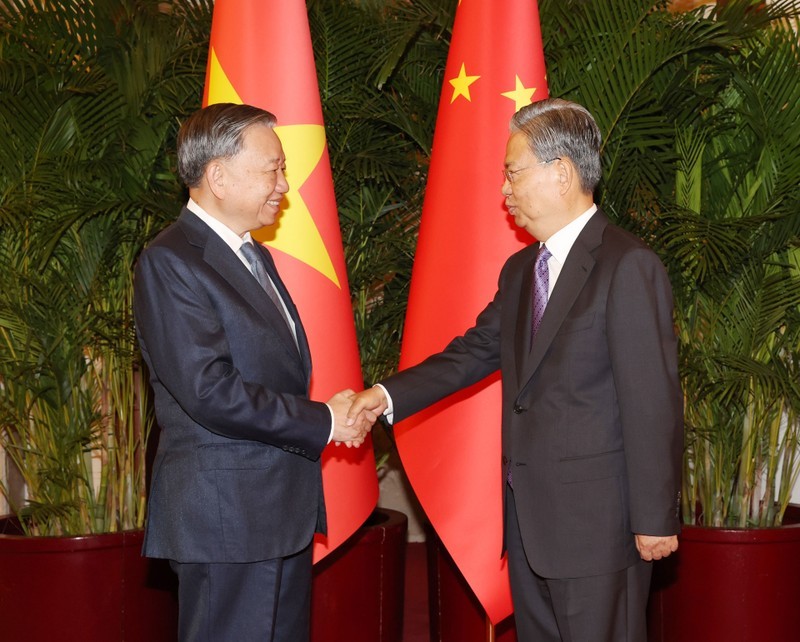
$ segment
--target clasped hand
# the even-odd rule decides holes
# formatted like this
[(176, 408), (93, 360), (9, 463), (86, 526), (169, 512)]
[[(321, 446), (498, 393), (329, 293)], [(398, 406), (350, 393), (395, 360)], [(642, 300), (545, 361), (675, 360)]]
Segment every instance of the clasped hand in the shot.
[(343, 443), (348, 447), (359, 447), (364, 441), (378, 417), (383, 411), (379, 405), (373, 407), (356, 400), (360, 397), (353, 390), (347, 389), (336, 394), (326, 403), (332, 408), (334, 416), (334, 427), (332, 440), (337, 446)]

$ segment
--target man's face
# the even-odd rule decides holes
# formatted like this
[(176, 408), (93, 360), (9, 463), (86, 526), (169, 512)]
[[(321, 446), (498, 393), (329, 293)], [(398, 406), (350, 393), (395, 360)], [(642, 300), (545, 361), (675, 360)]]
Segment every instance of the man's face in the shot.
[(546, 240), (551, 234), (551, 223), (559, 214), (560, 203), (557, 198), (559, 191), (558, 172), (552, 159), (537, 159), (531, 151), (526, 136), (520, 132), (514, 132), (509, 138), (506, 149), (505, 162), (506, 177), (502, 189), (506, 206), (516, 225), (522, 228), (539, 240)]
[(219, 160), (224, 175), (225, 195), (222, 206), (226, 224), (239, 235), (274, 223), (280, 208), (280, 203), (289, 187), (284, 175), (285, 159), (280, 141), (272, 128), (262, 125), (253, 125), (244, 131), (242, 151), (233, 158)]

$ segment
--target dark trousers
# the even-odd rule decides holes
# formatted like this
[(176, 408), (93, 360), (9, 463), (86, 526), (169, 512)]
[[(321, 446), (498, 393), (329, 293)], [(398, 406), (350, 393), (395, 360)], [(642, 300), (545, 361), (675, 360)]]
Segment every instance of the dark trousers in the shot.
[(178, 594), (179, 606), (179, 641), (184, 642), (305, 642), (309, 640), (311, 576), (311, 546), (290, 557), (251, 563), (232, 564), (170, 563), (179, 580)]
[[(540, 577), (529, 565), (523, 546), (518, 523), (513, 490), (507, 489), (506, 538), (512, 598), (519, 642), (646, 642), (646, 610), (652, 565), (641, 560), (632, 566), (615, 573), (588, 577), (557, 579)], [(602, 555), (603, 551), (598, 549), (597, 554)]]

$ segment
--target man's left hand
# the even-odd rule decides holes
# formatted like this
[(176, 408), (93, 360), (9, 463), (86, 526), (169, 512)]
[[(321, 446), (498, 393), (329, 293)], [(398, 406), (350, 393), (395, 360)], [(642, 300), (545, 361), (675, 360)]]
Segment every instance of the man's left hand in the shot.
[(655, 536), (636, 534), (635, 537), (636, 546), (642, 559), (646, 561), (658, 560), (666, 557), (678, 549), (678, 539), (677, 535), (667, 536)]

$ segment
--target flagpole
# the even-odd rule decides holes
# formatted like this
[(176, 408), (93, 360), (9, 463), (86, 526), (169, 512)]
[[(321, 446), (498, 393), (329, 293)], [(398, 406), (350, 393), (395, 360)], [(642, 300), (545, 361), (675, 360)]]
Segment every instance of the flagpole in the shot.
[(486, 642), (495, 642), (495, 628), (488, 616), (486, 618)]

